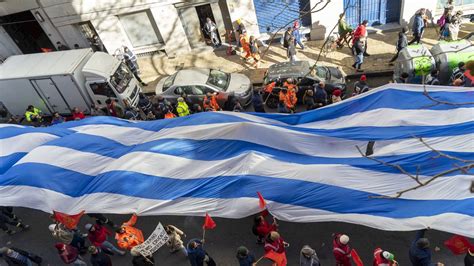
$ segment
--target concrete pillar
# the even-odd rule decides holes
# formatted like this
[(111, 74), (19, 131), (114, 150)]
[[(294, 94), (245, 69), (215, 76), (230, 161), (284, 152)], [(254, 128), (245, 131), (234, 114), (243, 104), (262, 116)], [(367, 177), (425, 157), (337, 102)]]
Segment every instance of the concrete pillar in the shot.
[(172, 5), (165, 5), (150, 9), (155, 21), (157, 21), (157, 25), (161, 35), (165, 43), (165, 50), (168, 55), (169, 56), (173, 57), (177, 54), (190, 52), (191, 48), (189, 43), (178, 13), (176, 8)]
[(412, 25), (414, 17), (416, 11), (422, 8), (426, 8), (434, 14), (436, 10), (437, 0), (419, 0), (415, 1), (411, 0), (402, 0), (402, 4), (400, 20), (400, 25), (403, 26)]
[(114, 54), (115, 51), (123, 45), (130, 47), (132, 47), (132, 45), (129, 41), (124, 30), (123, 29), (119, 20), (117, 16), (108, 16), (99, 19), (91, 20), (91, 24), (92, 23), (96, 31), (103, 43), (105, 47), (110, 54)]
[(252, 0), (227, 0), (227, 4), (229, 11), (230, 17), (233, 24), (234, 30), (236, 26), (236, 20), (241, 19), (246, 28), (249, 35), (253, 35), (257, 37), (260, 35), (256, 13), (254, 4)]
[(0, 26), (0, 59), (5, 59), (12, 55), (18, 54), (22, 53), (15, 43), (4, 29), (4, 28)]
[[(339, 14), (343, 12), (344, 8), (342, 0), (338, 1), (331, 1), (324, 9), (319, 12), (313, 13), (311, 15), (311, 19), (312, 23), (310, 35), (311, 40), (321, 40), (326, 38), (329, 34), (332, 29), (338, 22), (339, 18)], [(310, 0), (310, 9), (316, 5), (320, 0)], [(315, 10), (320, 9), (325, 3), (318, 4)], [(336, 26), (335, 32), (337, 32), (337, 28)]]
[(218, 31), (220, 35), (221, 41), (224, 41), (226, 36), (225, 37), (226, 33), (225, 26), (223, 18), (219, 4), (217, 2), (210, 5), (213, 13), (216, 25), (217, 25)]

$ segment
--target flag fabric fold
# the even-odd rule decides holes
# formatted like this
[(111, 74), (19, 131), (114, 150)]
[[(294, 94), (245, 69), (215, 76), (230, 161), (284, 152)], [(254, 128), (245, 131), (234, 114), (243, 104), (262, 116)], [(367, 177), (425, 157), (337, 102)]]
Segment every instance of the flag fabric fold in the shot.
[[(468, 189), (474, 169), (457, 172), (457, 166), (465, 163), (451, 159), (474, 160), (474, 116), (474, 95), (472, 88), (437, 86), (426, 86), (430, 99), (425, 95), (423, 86), (408, 84), (389, 84), (343, 101), (311, 111), (289, 115), (264, 113), (206, 112), (173, 119), (146, 121), (134, 121), (102, 116), (37, 128), (23, 125), (0, 124), (0, 206), (28, 207), (48, 212), (60, 210), (66, 213), (131, 213), (136, 212), (142, 215), (182, 215), (204, 216), (207, 211), (215, 217), (238, 218), (248, 217), (269, 208), (265, 199), (271, 200), (271, 215), (283, 221), (306, 222), (344, 221), (385, 230), (411, 231), (428, 227), (474, 238), (474, 196)], [(397, 197), (397, 193), (417, 186), (416, 182), (400, 170), (362, 156), (357, 147), (364, 154), (369, 149), (372, 158), (398, 165), (424, 183), (439, 173), (449, 172), (423, 186)], [(438, 156), (430, 147), (449, 156)], [(421, 137), (429, 147), (417, 140)], [(255, 192), (260, 200), (256, 206)], [(452, 104), (435, 103), (434, 100)]]
[(286, 255), (283, 251), (283, 253), (278, 253), (272, 250), (271, 250), (265, 254), (264, 257), (273, 261), (276, 265), (277, 266), (286, 266), (287, 264), (287, 260)]

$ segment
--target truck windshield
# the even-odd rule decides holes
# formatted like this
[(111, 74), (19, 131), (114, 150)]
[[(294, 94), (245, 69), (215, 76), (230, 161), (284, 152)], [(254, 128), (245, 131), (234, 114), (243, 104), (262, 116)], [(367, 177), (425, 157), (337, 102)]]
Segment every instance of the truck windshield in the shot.
[(116, 72), (111, 76), (111, 80), (110, 81), (111, 83), (115, 88), (118, 93), (123, 93), (132, 79), (132, 75), (130, 71), (124, 64), (120, 64)]

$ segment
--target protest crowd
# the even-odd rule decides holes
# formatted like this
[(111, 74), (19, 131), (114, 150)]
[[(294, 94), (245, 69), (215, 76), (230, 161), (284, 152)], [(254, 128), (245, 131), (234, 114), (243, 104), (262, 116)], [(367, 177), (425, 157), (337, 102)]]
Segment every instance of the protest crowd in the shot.
[[(65, 265), (79, 265), (108, 266), (114, 265), (114, 256), (130, 256), (130, 266), (161, 265), (159, 261), (155, 261), (152, 254), (165, 245), (171, 256), (185, 256), (191, 266), (220, 265), (205, 248), (205, 236), (187, 236), (182, 229), (170, 224), (164, 226), (159, 224), (154, 232), (148, 237), (136, 225), (139, 216), (132, 214), (129, 220), (118, 223), (112, 221), (102, 214), (81, 213), (76, 215), (54, 212), (50, 226), (43, 230), (48, 230), (57, 243), (53, 247)], [(222, 101), (218, 93), (205, 95), (200, 104), (193, 104), (188, 95), (182, 93), (174, 105), (160, 95), (151, 97), (141, 93), (139, 97), (138, 107), (129, 106), (125, 101), (123, 106), (110, 97), (106, 102), (106, 107), (102, 108), (93, 105), (90, 116), (110, 116), (131, 120), (141, 120), (172, 119), (203, 112), (217, 112), (222, 111), (245, 112), (244, 106), (238, 100), (230, 96)], [(367, 75), (361, 74), (359, 80), (349, 89), (333, 87), (329, 90), (328, 85), (321, 81), (315, 84), (313, 88), (305, 88), (301, 92), (299, 82), (290, 78), (271, 83), (259, 88), (254, 88), (251, 102), (254, 112), (264, 113), (266, 101), (274, 91), (275, 85), (282, 88), (275, 95), (278, 99), (278, 113), (297, 113), (297, 105), (301, 104), (305, 111), (321, 108), (367, 92), (371, 89)], [(279, 231), (279, 224), (266, 207), (264, 197), (259, 193), (261, 213), (254, 217), (254, 223), (250, 228), (265, 255), (259, 258), (245, 246), (236, 247), (235, 265), (246, 266), (253, 266), (264, 260), (271, 260), (276, 265), (297, 265), (286, 262), (286, 250), (290, 245)], [(394, 254), (383, 247), (383, 241), (379, 247), (373, 247), (373, 261), (365, 263), (377, 266), (390, 266), (399, 265), (396, 260), (398, 256), (408, 256), (413, 266), (444, 265), (440, 262), (433, 262), (431, 256), (432, 249), (429, 239), (425, 237), (426, 229), (417, 232), (405, 254)], [(356, 29), (352, 29), (345, 21), (345, 15), (341, 13), (338, 28), (339, 38), (335, 41), (339, 47), (350, 44), (354, 58), (353, 71), (363, 73), (364, 57), (370, 56), (367, 45), (367, 20), (363, 20)], [(38, 107), (31, 105), (27, 107), (23, 118), (11, 117), (8, 123), (26, 123), (35, 126), (47, 126), (85, 119), (86, 115), (77, 107), (73, 108), (72, 116), (64, 117), (55, 112), (51, 117), (45, 117)], [(355, 248), (351, 246), (350, 233), (333, 232), (332, 237), (332, 249), (335, 266), (363, 265)], [(454, 11), (453, 1), (450, 0), (438, 22), (440, 40), (457, 41), (463, 11)], [(424, 29), (427, 25), (426, 10), (422, 9), (416, 12), (412, 30), (413, 38), (408, 40), (408, 28), (402, 28), (398, 34), (397, 51), (389, 63), (395, 62), (401, 50), (409, 45), (422, 42)], [(43, 259), (32, 250), (24, 250), (14, 247), (0, 247), (0, 257), (9, 265), (25, 266), (42, 265)], [(255, 36), (248, 34), (243, 24), (239, 19), (236, 31), (239, 35), (238, 44), (243, 51), (242, 55), (246, 61), (252, 61), (253, 67), (258, 68), (261, 60), (260, 51)], [(299, 22), (295, 21), (292, 27), (288, 27), (283, 35), (282, 44), (287, 50), (288, 61), (293, 62), (297, 61), (298, 45), (301, 50), (305, 49), (302, 39)], [(27, 231), (30, 226), (16, 216), (12, 207), (0, 207), (0, 227), (5, 234), (13, 235), (20, 231)], [(460, 62), (453, 72), (448, 85), (473, 87), (474, 61)], [(457, 236), (444, 243), (455, 254), (465, 254), (464, 266), (474, 266), (474, 244), (470, 244), (467, 239)], [(299, 266), (321, 266), (316, 249), (308, 245), (301, 246)], [(125, 47), (123, 57), (124, 61), (141, 84), (146, 85), (139, 77), (136, 56)], [(214, 48), (222, 45), (217, 35), (215, 23), (208, 17), (204, 29), (210, 37)], [(440, 85), (437, 70), (433, 70), (426, 76), (425, 85)], [(216, 223), (206, 214), (203, 225), (203, 231), (215, 229)], [(80, 229), (77, 225), (83, 214), (94, 220)], [(408, 83), (408, 73), (402, 73), (395, 83)], [(70, 49), (61, 44), (61, 50)], [(463, 243), (463, 246), (456, 245), (459, 241)]]

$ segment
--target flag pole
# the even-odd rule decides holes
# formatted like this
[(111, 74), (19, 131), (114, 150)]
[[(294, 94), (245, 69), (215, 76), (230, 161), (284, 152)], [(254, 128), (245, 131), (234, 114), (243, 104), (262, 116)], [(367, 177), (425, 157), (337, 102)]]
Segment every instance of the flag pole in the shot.
[(253, 265), (257, 265), (265, 256), (263, 256), (259, 258)]
[(203, 228), (203, 232), (202, 241), (202, 246), (204, 246), (205, 238), (205, 234), (206, 230), (204, 226)]

